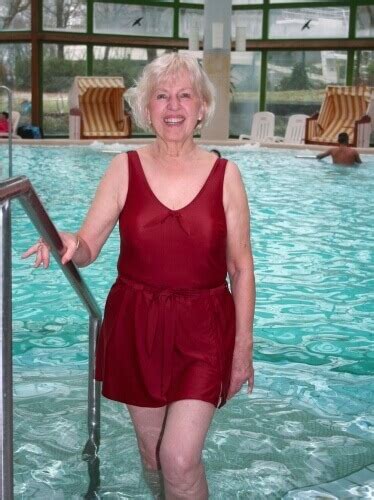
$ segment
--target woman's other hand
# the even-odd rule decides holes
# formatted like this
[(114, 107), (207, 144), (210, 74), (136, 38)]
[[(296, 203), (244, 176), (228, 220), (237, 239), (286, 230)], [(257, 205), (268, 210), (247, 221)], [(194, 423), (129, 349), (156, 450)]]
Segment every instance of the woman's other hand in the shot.
[[(22, 258), (27, 258), (35, 254), (35, 258), (34, 267), (40, 267), (41, 264), (45, 268), (49, 267), (50, 259), (50, 248), (44, 240), (40, 238), (37, 243), (31, 246), (27, 251), (22, 254)], [(61, 263), (65, 264), (71, 260), (74, 254), (78, 248), (80, 243), (80, 238), (75, 234), (71, 233), (59, 232), (59, 234), (63, 243), (63, 250), (61, 256)]]
[(230, 384), (227, 399), (229, 399), (239, 392), (244, 383), (248, 383), (247, 393), (252, 393), (254, 384), (254, 372), (252, 354), (252, 345), (236, 345), (234, 350)]

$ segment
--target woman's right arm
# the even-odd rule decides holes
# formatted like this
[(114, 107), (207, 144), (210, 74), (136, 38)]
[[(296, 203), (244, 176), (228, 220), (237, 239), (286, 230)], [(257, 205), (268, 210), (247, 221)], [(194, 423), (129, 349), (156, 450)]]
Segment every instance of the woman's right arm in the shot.
[[(64, 265), (71, 260), (79, 267), (86, 266), (95, 261), (117, 221), (126, 199), (128, 186), (128, 177), (127, 154), (121, 154), (113, 158), (98, 187), (95, 196), (84, 221), (81, 227), (77, 233), (71, 233), (59, 232), (64, 245), (64, 250), (61, 256), (61, 261)], [(23, 254), (24, 258), (36, 253), (36, 257), (35, 266), (38, 267), (41, 263), (44, 267), (48, 267), (49, 261), (49, 252), (47, 247), (38, 243)]]

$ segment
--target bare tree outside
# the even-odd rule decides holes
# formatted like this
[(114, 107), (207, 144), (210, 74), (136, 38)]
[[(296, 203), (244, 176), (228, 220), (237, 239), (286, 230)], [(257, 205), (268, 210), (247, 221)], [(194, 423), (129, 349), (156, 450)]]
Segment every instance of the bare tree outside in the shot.
[(5, 0), (4, 4), (0, 10), (0, 30), (4, 31), (9, 30), (26, 29), (30, 27), (31, 0)]

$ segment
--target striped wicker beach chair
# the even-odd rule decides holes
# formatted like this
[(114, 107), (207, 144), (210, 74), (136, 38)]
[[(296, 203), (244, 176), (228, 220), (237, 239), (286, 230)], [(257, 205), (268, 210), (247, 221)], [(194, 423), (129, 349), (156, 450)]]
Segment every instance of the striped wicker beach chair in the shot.
[(325, 97), (319, 112), (307, 119), (305, 143), (308, 144), (329, 145), (333, 145), (337, 144), (337, 137), (340, 132), (346, 132), (349, 137), (349, 145), (359, 147), (368, 147), (374, 118), (374, 88), (363, 86), (328, 86), (325, 93)]
[(70, 133), (71, 138), (78, 138), (103, 139), (122, 138), (131, 136), (131, 121), (129, 115), (124, 113), (123, 95), (126, 90), (124, 86), (123, 78), (119, 77), (76, 77), (69, 97), (71, 122)]

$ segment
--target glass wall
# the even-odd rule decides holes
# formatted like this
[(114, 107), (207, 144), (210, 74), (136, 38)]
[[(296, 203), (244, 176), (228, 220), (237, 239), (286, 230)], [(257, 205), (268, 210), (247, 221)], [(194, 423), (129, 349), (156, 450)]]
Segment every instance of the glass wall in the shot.
[[(31, 101), (30, 59), (32, 54), (41, 53), (43, 62), (42, 79), (32, 97), (42, 101), (43, 114), (33, 119), (43, 125), (46, 135), (68, 135), (68, 110), (67, 95), (75, 75), (119, 75), (124, 77), (126, 86), (131, 86), (145, 64), (165, 50), (179, 50), (188, 37), (193, 26), (198, 26), (202, 41), (204, 33), (204, 0), (40, 0), (40, 32), (31, 34), (31, 0), (0, 0), (0, 30), (2, 37), (0, 44), (0, 82), (10, 84), (16, 93), (16, 108), (22, 110), (22, 122), (30, 121)], [(319, 109), (324, 89), (328, 83), (374, 85), (373, 39), (374, 35), (374, 1), (366, 0), (232, 0), (231, 39), (235, 41), (237, 27), (245, 27), (250, 50), (242, 53), (232, 51), (230, 105), (230, 133), (234, 136), (247, 131), (254, 112), (265, 109), (274, 111), (277, 117), (276, 132), (282, 136), (289, 115), (293, 113), (310, 114)], [(347, 40), (348, 48), (341, 50), (340, 38)], [(322, 50), (326, 38), (332, 50)], [(312, 47), (303, 51), (297, 47), (305, 41), (304, 46)], [(261, 61), (266, 61), (266, 67), (261, 66)], [(16, 34), (17, 42), (12, 41)]]
[(86, 32), (87, 21), (86, 23), (87, 11), (86, 0), (43, 0), (43, 30), (64, 31)]
[(354, 72), (353, 85), (362, 84), (372, 86), (374, 87), (374, 51), (363, 50), (361, 51), (355, 51), (354, 66)]
[(266, 110), (273, 112), (276, 116), (275, 135), (284, 136), (285, 130), (289, 116), (293, 114), (303, 114), (310, 115), (319, 111), (323, 98), (325, 89), (328, 84), (337, 84), (344, 85), (346, 81), (347, 59), (347, 53), (343, 51), (270, 51), (268, 54), (267, 69)]
[(243, 133), (249, 133), (253, 114), (259, 110), (260, 101), (259, 100), (261, 66), (261, 52), (232, 52), (231, 59), (230, 94), (230, 135), (238, 136)]
[(173, 34), (173, 18), (174, 12), (172, 8), (166, 7), (158, 7), (139, 5), (127, 5), (116, 3), (100, 3), (98, 2), (94, 4), (94, 33), (116, 34), (140, 36), (164, 36), (171, 37)]
[(45, 135), (68, 135), (68, 94), (75, 76), (82, 76), (86, 75), (86, 57), (87, 49), (85, 45), (43, 44), (43, 130)]
[(269, 23), (269, 38), (286, 39), (292, 39), (307, 38), (312, 39), (325, 38), (345, 38), (348, 36), (349, 18), (349, 9), (346, 7), (333, 8), (329, 7), (319, 8), (306, 8), (302, 9), (296, 8), (290, 8), (274, 9), (270, 10)]
[[(93, 74), (97, 76), (120, 76), (124, 78), (124, 83), (127, 88), (133, 86), (140, 73), (146, 64), (150, 62), (156, 57), (165, 52), (165, 49), (145, 48), (131, 48), (103, 46), (95, 46), (93, 50)], [(135, 122), (133, 125), (133, 134), (140, 135), (144, 134), (144, 131), (136, 127)], [(128, 108), (126, 102), (124, 102), (124, 109)]]
[(0, 5), (0, 31), (6, 31), (31, 30), (31, 0), (1, 0)]
[(199, 36), (200, 40), (203, 40), (204, 30), (204, 18), (203, 20), (204, 12), (202, 9), (183, 9), (185, 8), (179, 10), (179, 36), (188, 38), (189, 34), (193, 26), (198, 26), (199, 30)]
[(262, 37), (262, 26), (263, 14), (262, 10), (256, 10), (240, 11), (234, 11), (232, 15), (231, 32), (232, 39), (234, 40), (236, 36), (236, 27), (240, 26), (242, 27), (246, 27), (246, 38), (250, 40), (261, 39)]
[[(13, 110), (20, 112), (21, 116), (19, 125), (30, 123), (31, 117), (31, 44), (17, 43), (11, 44), (0, 44), (0, 80), (1, 84), (6, 86), (13, 90)], [(8, 106), (6, 93), (2, 92), (0, 95), (0, 111), (6, 110)]]
[(356, 37), (374, 37), (374, 5), (357, 6)]

